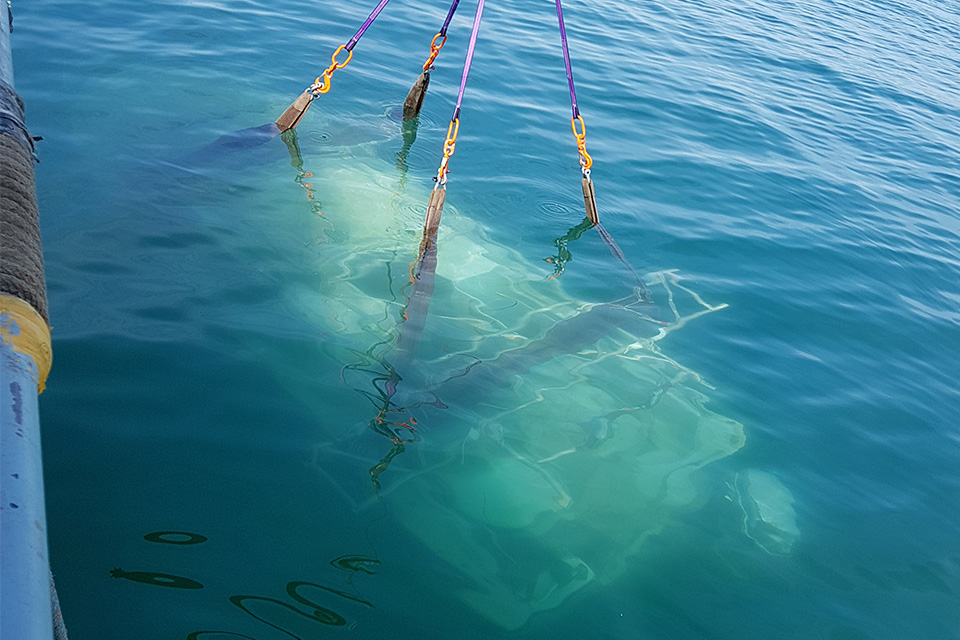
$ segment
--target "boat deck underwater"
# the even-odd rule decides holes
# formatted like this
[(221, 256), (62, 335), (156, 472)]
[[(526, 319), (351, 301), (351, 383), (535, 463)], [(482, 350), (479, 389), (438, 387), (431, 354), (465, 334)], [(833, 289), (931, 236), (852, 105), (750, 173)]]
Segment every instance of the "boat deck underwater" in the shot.
[[(327, 488), (361, 522), (384, 511), (433, 556), (439, 570), (418, 577), (423, 592), (451, 595), (496, 626), (511, 630), (522, 627), (533, 613), (554, 610), (587, 585), (614, 583), (646, 540), (709, 501), (708, 489), (697, 484), (698, 472), (709, 463), (730, 456), (745, 444), (743, 425), (706, 408), (711, 385), (697, 373), (671, 358), (660, 346), (676, 330), (726, 306), (707, 303), (672, 271), (651, 273), (642, 279), (610, 255), (608, 278), (621, 281), (617, 300), (590, 302), (568, 296), (562, 278), (551, 278), (517, 251), (488, 240), (484, 228), (451, 205), (446, 209), (429, 271), (415, 269), (425, 193), (397, 189), (397, 169), (379, 160), (375, 143), (331, 153), (352, 158), (351, 168), (309, 168), (332, 181), (323, 194), (325, 214), (337, 237), (314, 246), (321, 259), (304, 287), (288, 287), (281, 305), (321, 333), (325, 350), (338, 364), (341, 383), (368, 403), (369, 409), (352, 420), (296, 382), (304, 370), (272, 357), (277, 376), (307, 405), (339, 417), (326, 425), (329, 439), (314, 446), (313, 463)], [(746, 469), (756, 480), (739, 482), (737, 502), (752, 506), (731, 522), (767, 553), (789, 555), (798, 535), (790, 492), (773, 475)], [(287, 140), (295, 166), (302, 159), (294, 141)], [(427, 287), (430, 304), (416, 304)], [(718, 486), (725, 493), (734, 476)]]
[(365, 638), (830, 639), (959, 638), (960, 559), (955, 540), (960, 443), (955, 429), (959, 226), (957, 32), (949, 9), (917, 2), (858, 7), (850, 3), (563, 3), (602, 228), (587, 222), (554, 3), (487, 2), (463, 107), (438, 235), (422, 244), (424, 219), (460, 78), (476, 3), (459, 7), (417, 121), (404, 124), (400, 109), (450, 4), (390, 3), (294, 131), (279, 135), (270, 124), (317, 75), (372, 9), (349, 3), (138, 3), (110, 0), (92, 7), (40, 2), (15, 6), (14, 57), (31, 133), (39, 134), (37, 176), (55, 356), (41, 408), (51, 564), (71, 638), (160, 640), (303, 639), (344, 634)]

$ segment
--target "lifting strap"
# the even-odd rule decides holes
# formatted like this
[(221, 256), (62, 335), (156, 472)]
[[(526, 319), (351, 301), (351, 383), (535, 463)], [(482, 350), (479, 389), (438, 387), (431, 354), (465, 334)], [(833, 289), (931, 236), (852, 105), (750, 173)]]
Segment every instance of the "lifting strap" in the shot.
[(582, 187), (587, 218), (595, 224), (599, 224), (599, 220), (593, 183), (590, 176), (590, 172), (592, 165), (592, 159), (586, 149), (585, 136), (585, 125), (578, 107), (566, 34), (561, 4), (561, 0), (555, 0), (566, 72), (570, 92), (572, 111), (571, 126), (577, 141), (580, 165), (583, 174)]
[(432, 243), (440, 223), (445, 197), (449, 158), (454, 154), (459, 127), (459, 119), (463, 97), (473, 57), (484, 5), (484, 0), (478, 0), (477, 9), (463, 69), (460, 87), (456, 104), (448, 129), (447, 136), (443, 148), (444, 152), (430, 197), (424, 227), (424, 236), (421, 248), (421, 252)]
[[(346, 66), (351, 60), (353, 53), (353, 49), (360, 39), (389, 1), (390, 0), (381, 0), (352, 38), (345, 44), (338, 47), (331, 57), (331, 64), (281, 115), (275, 122), (280, 132), (283, 133), (297, 126), (314, 100), (329, 91), (333, 72)], [(336, 59), (343, 51), (347, 51), (347, 57), (341, 62)]]

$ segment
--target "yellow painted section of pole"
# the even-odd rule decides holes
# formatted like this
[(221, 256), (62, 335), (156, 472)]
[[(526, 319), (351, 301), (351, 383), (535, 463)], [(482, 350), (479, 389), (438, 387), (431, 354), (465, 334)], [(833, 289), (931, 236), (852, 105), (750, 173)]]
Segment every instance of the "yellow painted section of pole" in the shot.
[(7, 294), (0, 294), (0, 340), (9, 345), (17, 352), (32, 358), (38, 369), (38, 393), (42, 392), (52, 364), (52, 354), (50, 328), (46, 322), (32, 306), (21, 299)]

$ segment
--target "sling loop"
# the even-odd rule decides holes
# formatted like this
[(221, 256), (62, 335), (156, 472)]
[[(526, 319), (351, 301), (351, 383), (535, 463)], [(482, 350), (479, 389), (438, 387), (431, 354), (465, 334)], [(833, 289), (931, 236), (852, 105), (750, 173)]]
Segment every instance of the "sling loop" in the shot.
[(454, 154), (457, 135), (459, 130), (459, 115), (473, 57), (484, 5), (484, 0), (478, 0), (477, 10), (465, 60), (456, 106), (448, 128), (447, 138), (444, 144), (444, 155), (438, 173), (434, 190), (446, 186), (446, 174), (450, 172), (447, 168), (450, 157)]
[[(453, 0), (453, 1), (441, 30), (435, 35), (431, 43), (431, 52), (429, 57), (423, 66), (423, 70), (426, 71), (432, 68), (433, 63), (440, 51), (443, 47), (447, 39), (446, 33), (453, 16), (460, 0)], [(438, 38), (442, 38), (439, 44), (436, 43)]]

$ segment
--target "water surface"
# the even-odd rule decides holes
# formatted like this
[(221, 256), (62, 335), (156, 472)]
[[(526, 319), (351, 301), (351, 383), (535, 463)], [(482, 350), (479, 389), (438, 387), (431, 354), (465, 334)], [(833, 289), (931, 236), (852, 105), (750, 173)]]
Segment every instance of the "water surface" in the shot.
[[(959, 638), (960, 555), (956, 546), (960, 449), (954, 376), (958, 346), (960, 31), (954, 6), (927, 2), (570, 2), (564, 9), (602, 221), (649, 287), (657, 314), (624, 312), (609, 304), (631, 294), (633, 283), (593, 229), (572, 240), (584, 215), (555, 16), (549, 3), (488, 3), (466, 97), (438, 250), (435, 288), (416, 357), (398, 358), (396, 347), (422, 218), (456, 93), (473, 4), (462, 5), (435, 71), (414, 144), (407, 149), (395, 114), (448, 8), (441, 3), (399, 2), (388, 6), (298, 129), (299, 158), (279, 139), (230, 153), (196, 153), (225, 134), (272, 121), (328, 63), (330, 53), (351, 36), (370, 8), (344, 2), (46, 2), (15, 5), (15, 77), (39, 146), (38, 184), (57, 361), (42, 402), (51, 557), (72, 638), (304, 638), (345, 633), (361, 637), (818, 638), (840, 639)], [(657, 322), (672, 322), (665, 272), (717, 309), (657, 339)], [(409, 444), (372, 477), (397, 444), (373, 427), (392, 368), (401, 378), (391, 399), (406, 410), (390, 433)], [(601, 318), (601, 331), (585, 344), (549, 331), (577, 318)], [(703, 309), (689, 293), (672, 286), (682, 316)]]

